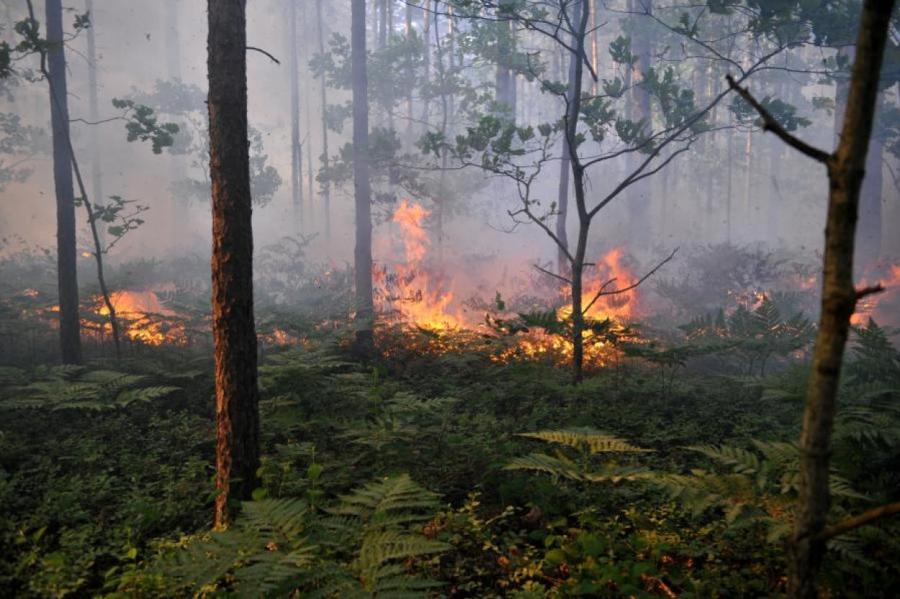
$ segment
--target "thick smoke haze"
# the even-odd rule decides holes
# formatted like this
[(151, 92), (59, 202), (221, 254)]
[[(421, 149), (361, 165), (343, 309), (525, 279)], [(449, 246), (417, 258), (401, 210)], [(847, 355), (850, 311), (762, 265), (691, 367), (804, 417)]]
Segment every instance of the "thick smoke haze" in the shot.
[[(657, 251), (692, 244), (731, 242), (802, 251), (811, 255), (821, 249), (826, 187), (821, 167), (758, 131), (723, 131), (704, 139), (651, 180), (650, 219), (643, 224)], [(176, 80), (206, 90), (205, 2), (171, 0), (149, 3), (96, 0), (91, 18), (96, 36), (100, 119), (117, 116), (111, 100), (152, 92), (157, 81)], [(183, 175), (203, 179), (197, 156), (151, 154), (146, 144), (126, 143), (123, 122), (112, 121), (97, 125), (73, 123), (74, 144), (86, 171), (91, 171), (91, 127), (97, 130), (104, 195), (115, 194), (148, 206), (145, 225), (122, 242), (110, 260), (192, 254), (207, 256), (210, 244), (209, 204), (197, 197), (180, 197), (172, 185)], [(261, 0), (248, 3), (248, 42), (280, 58), (280, 66), (259, 52), (248, 54), (249, 121), (262, 134), (263, 152), (283, 179), (269, 204), (254, 209), (256, 248), (299, 232), (288, 179), (291, 158), (290, 135), (287, 11), (284, 2)], [(449, 252), (492, 252), (527, 269), (529, 261), (553, 259), (554, 247), (533, 225), (522, 225), (507, 233), (513, 224), (506, 212), (518, 202), (513, 188), (504, 182), (487, 180), (460, 199), (463, 208), (449, 220), (442, 242)], [(0, 207), (0, 233), (42, 246), (52, 246), (54, 208), (48, 155), (42, 153), (28, 162), (34, 174), (25, 182), (6, 185)], [(314, 2), (298, 2), (299, 76), (304, 192), (308, 195), (310, 174), (305, 153), (311, 152), (316, 170), (322, 150), (318, 83), (307, 64), (317, 50)], [(312, 236), (310, 259), (340, 264), (352, 259), (352, 185), (332, 190), (332, 236), (325, 240), (320, 185), (314, 181), (303, 233)], [(833, 141), (834, 117), (825, 111), (812, 109), (811, 98), (834, 94), (834, 86), (794, 84), (790, 74), (769, 75), (777, 91), (791, 87), (791, 98), (811, 124), (801, 130), (805, 140), (825, 148)], [(9, 90), (0, 110), (20, 114), (26, 124), (47, 128), (47, 95), (43, 85), (22, 83)], [(591, 239), (600, 247), (622, 246), (638, 255), (644, 248), (630, 247), (627, 202), (621, 197), (600, 215)], [(87, 119), (89, 111), (85, 33), (70, 43), (69, 64), (70, 110), (74, 119)], [(535, 120), (551, 115), (558, 100), (537, 92), (537, 83), (519, 80), (519, 118)], [(588, 191), (599, 196), (622, 178), (626, 167), (622, 159), (591, 170)], [(324, 2), (326, 34), (349, 34), (349, 11), (344, 2)], [(888, 224), (898, 220), (897, 188), (892, 179), (893, 158), (885, 157), (883, 220)], [(555, 195), (557, 172), (550, 168), (537, 185), (549, 203)], [(24, 17), (24, 4), (5, 1), (3, 9), (7, 24)], [(614, 15), (601, 32), (601, 47), (622, 30)], [(900, 252), (900, 241), (885, 224), (884, 253)], [(347, 127), (340, 133), (331, 132), (331, 154), (349, 139)], [(712, 178), (710, 169), (728, 169), (728, 188)], [(346, 102), (348, 93), (329, 89), (329, 103)], [(392, 237), (391, 225), (378, 225), (375, 236)], [(86, 10), (82, 2), (68, 5), (70, 15)], [(422, 16), (417, 10), (412, 26), (421, 32)], [(466, 72), (471, 77), (484, 76), (485, 66)], [(601, 76), (612, 64), (601, 54)], [(80, 227), (81, 244), (87, 246), (86, 224)], [(723, 81), (707, 81), (711, 89), (722, 89)], [(709, 73), (694, 72), (689, 76), (709, 78)], [(397, 198), (417, 199), (399, 190)], [(8, 25), (2, 33), (7, 39), (13, 35)], [(397, 15), (397, 30), (402, 30), (402, 15)], [(473, 168), (470, 178), (485, 178)]]

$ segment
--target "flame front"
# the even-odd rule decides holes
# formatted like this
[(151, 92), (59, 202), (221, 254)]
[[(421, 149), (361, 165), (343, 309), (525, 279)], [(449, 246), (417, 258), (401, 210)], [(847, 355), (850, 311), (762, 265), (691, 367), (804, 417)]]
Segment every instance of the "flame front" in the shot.
[(444, 331), (467, 327), (464, 314), (453, 310), (454, 294), (452, 290), (452, 280), (433, 274), (426, 263), (430, 246), (429, 234), (423, 223), (430, 212), (421, 205), (403, 200), (395, 211), (392, 222), (399, 226), (402, 233), (403, 260), (395, 264), (391, 273), (386, 270), (375, 273), (376, 282), (383, 286), (380, 312), (395, 311), (402, 321), (433, 331)]
[[(156, 346), (166, 343), (180, 345), (186, 343), (184, 326), (178, 319), (178, 314), (161, 303), (157, 293), (169, 289), (165, 285), (152, 290), (135, 291), (129, 290), (114, 291), (110, 298), (122, 331), (130, 340)], [(93, 298), (96, 306), (95, 313), (105, 318), (110, 314), (101, 295)], [(101, 328), (106, 334), (111, 332), (110, 322), (103, 322)]]
[[(454, 277), (448, 277), (430, 262), (431, 241), (425, 224), (430, 212), (419, 204), (405, 200), (397, 206), (391, 221), (401, 231), (398, 239), (383, 238), (379, 240), (382, 253), (401, 255), (392, 262), (384, 261), (374, 272), (378, 310), (389, 319), (393, 318), (424, 331), (444, 335), (440, 339), (432, 338), (425, 347), (417, 346), (420, 350), (438, 353), (464, 349), (472, 343), (471, 332), (487, 333), (480, 313), (465, 309), (455, 290), (476, 288), (475, 281), (465, 267), (454, 268)], [(625, 334), (623, 323), (634, 317), (637, 303), (635, 291), (615, 292), (635, 284), (637, 280), (623, 262), (624, 252), (622, 248), (614, 248), (599, 259), (586, 273), (582, 305), (589, 321), (611, 320), (609, 333)], [(573, 347), (571, 340), (537, 330), (518, 335), (492, 353), (491, 359), (498, 362), (521, 360), (545, 361), (563, 365), (571, 362)], [(598, 367), (610, 362), (617, 350), (610, 340), (613, 335), (585, 331), (585, 363), (590, 367)], [(570, 288), (561, 288), (556, 297), (546, 298), (549, 303), (569, 302)], [(571, 313), (571, 306), (564, 306), (557, 311), (558, 319), (565, 320)], [(467, 340), (458, 344), (450, 341), (445, 335), (451, 333)], [(530, 289), (504, 289), (504, 294), (527, 293)]]

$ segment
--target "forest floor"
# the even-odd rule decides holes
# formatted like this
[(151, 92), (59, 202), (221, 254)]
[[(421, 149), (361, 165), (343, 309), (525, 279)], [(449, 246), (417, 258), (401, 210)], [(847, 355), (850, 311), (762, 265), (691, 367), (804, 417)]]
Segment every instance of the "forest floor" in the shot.
[[(389, 596), (385, 589), (419, 589), (411, 593), (457, 596), (760, 596), (784, 589), (784, 547), (794, 490), (793, 441), (797, 439), (804, 371), (801, 364), (767, 377), (723, 376), (688, 367), (667, 378), (663, 367), (632, 360), (602, 371), (575, 388), (564, 370), (536, 363), (497, 364), (472, 351), (435, 355), (395, 354), (371, 364), (357, 363), (330, 335), (267, 353), (260, 368), (263, 463), (251, 528), (237, 528), (217, 543), (207, 535), (212, 516), (214, 436), (210, 358), (161, 347), (117, 364), (107, 360), (82, 367), (2, 368), (0, 372), (0, 582), (5, 596), (157, 596), (229, 588), (253, 595), (263, 589), (282, 595), (285, 576), (298, 588), (340, 595)], [(857, 401), (856, 417), (838, 422), (835, 472), (840, 475), (836, 512), (853, 511), (896, 493), (898, 415), (871, 414)], [(884, 589), (900, 575), (896, 523), (885, 522), (834, 545), (824, 582), (837, 594), (863, 596), (863, 589)], [(368, 517), (340, 506), (363, 487), (381, 503), (369, 512), (391, 514), (391, 492), (407, 498), (417, 517), (399, 518), (407, 547), (377, 546), (368, 528), (334, 529), (330, 517)], [(855, 355), (859, 376), (881, 364), (900, 368), (896, 355), (865, 355), (865, 346)]]

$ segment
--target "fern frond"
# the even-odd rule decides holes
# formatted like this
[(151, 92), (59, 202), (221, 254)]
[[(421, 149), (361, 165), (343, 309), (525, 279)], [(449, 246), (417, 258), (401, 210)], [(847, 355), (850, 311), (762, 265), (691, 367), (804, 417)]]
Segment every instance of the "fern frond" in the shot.
[(245, 525), (256, 530), (264, 537), (277, 537), (278, 541), (297, 539), (306, 529), (307, 506), (302, 500), (286, 498), (283, 499), (267, 499), (244, 503), (242, 507), (242, 515), (245, 519)]
[(547, 430), (530, 433), (521, 433), (520, 436), (563, 445), (577, 449), (587, 448), (591, 454), (604, 453), (633, 453), (650, 452), (651, 450), (638, 447), (631, 444), (626, 441), (590, 428), (581, 428), (579, 429)]

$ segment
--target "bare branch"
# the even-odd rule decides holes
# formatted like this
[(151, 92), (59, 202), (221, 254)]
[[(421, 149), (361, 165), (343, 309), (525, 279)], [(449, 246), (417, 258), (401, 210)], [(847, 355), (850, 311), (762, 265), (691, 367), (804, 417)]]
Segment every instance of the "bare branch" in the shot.
[(857, 302), (867, 296), (877, 294), (885, 291), (884, 286), (880, 283), (872, 286), (868, 286), (855, 290), (855, 297)]
[(731, 89), (735, 91), (756, 110), (763, 120), (763, 131), (770, 131), (787, 144), (810, 158), (827, 165), (831, 159), (831, 154), (810, 145), (789, 133), (748, 90), (748, 88), (739, 86), (731, 75), (725, 75)]
[(617, 279), (612, 279), (606, 282), (597, 293), (582, 312), (584, 315), (589, 310), (600, 297), (621, 294), (632, 290), (640, 285), (659, 270), (663, 266), (674, 258), (679, 248), (675, 248), (668, 257), (663, 260), (633, 284), (623, 288), (607, 292), (606, 293), (605, 288)]
[(569, 279), (546, 269), (537, 264), (532, 264), (533, 267), (544, 274), (548, 275), (559, 280), (568, 285), (571, 285), (572, 281)]
[(260, 48), (252, 46), (246, 46), (246, 50), (251, 51), (255, 51), (260, 53), (266, 56), (270, 59), (275, 63), (279, 65), (281, 64), (280, 61), (268, 52)]
[(819, 535), (819, 540), (827, 541), (837, 536), (844, 534), (864, 525), (869, 524), (883, 517), (895, 514), (900, 513), (900, 502), (893, 502), (869, 510), (860, 514), (848, 518), (836, 524), (826, 527)]

